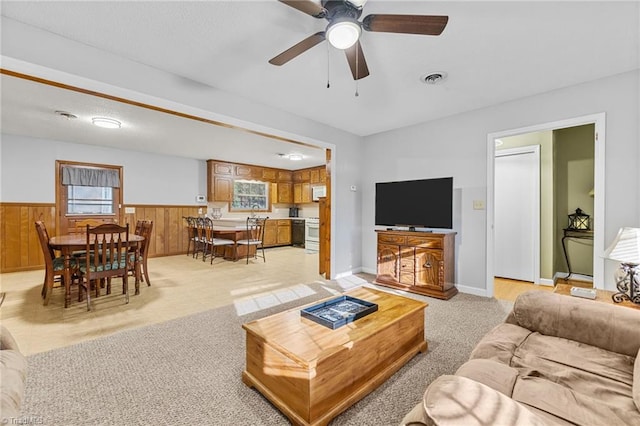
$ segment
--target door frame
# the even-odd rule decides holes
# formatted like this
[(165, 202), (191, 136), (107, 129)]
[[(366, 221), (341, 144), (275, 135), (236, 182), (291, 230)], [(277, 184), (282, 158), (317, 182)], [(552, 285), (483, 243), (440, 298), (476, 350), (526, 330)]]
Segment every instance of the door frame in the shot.
[[(534, 284), (538, 285), (540, 282), (540, 235), (541, 231), (540, 226), (540, 205), (541, 201), (540, 174), (540, 145), (531, 145), (500, 150), (495, 150), (494, 161), (494, 173), (495, 171), (495, 157), (509, 156), (525, 154), (533, 154), (537, 166), (534, 173), (535, 185), (534, 190), (532, 194), (534, 211), (533, 218), (533, 223), (530, 224), (533, 236), (533, 255)], [(494, 183), (494, 202), (495, 200), (495, 181)]]
[(495, 140), (505, 137), (542, 131), (548, 131), (590, 124), (594, 124), (594, 206), (593, 273), (594, 288), (604, 289), (604, 272), (605, 260), (602, 255), (605, 249), (604, 233), (605, 229), (605, 168), (606, 112), (594, 114), (545, 123), (526, 127), (491, 133), (487, 134), (487, 191), (486, 214), (486, 270), (485, 285), (487, 297), (493, 297), (494, 291), (494, 220), (494, 190), (495, 172), (494, 168), (495, 154)]

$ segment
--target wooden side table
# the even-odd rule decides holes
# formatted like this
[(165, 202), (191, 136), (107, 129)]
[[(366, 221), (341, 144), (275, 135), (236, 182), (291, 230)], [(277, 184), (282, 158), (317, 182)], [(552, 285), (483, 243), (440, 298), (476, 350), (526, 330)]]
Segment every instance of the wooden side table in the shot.
[[(617, 305), (640, 310), (640, 305), (631, 302), (626, 300), (620, 303), (613, 302), (612, 295), (616, 293), (610, 291), (598, 289), (597, 288), (596, 293), (597, 293), (595, 301)], [(557, 284), (553, 292), (559, 294), (575, 297), (576, 296), (571, 296), (570, 291), (573, 286), (568, 284)]]

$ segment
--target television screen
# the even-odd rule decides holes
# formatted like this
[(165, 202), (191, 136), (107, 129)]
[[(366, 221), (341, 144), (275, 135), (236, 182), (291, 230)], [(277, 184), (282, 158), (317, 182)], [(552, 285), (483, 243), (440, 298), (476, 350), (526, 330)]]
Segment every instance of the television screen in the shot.
[(403, 181), (376, 183), (375, 220), (375, 225), (390, 226), (412, 226), (416, 227), (452, 229), (453, 193), (453, 177)]

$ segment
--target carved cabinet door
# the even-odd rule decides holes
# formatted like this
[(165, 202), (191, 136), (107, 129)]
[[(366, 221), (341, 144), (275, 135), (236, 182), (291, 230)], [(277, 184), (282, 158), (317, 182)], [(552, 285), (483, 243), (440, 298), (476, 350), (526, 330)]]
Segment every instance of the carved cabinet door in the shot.
[(399, 246), (393, 245), (379, 244), (378, 247), (377, 278), (384, 280), (399, 281), (399, 273), (400, 253)]
[(416, 266), (416, 270), (415, 285), (435, 288), (440, 290), (443, 288), (444, 278), (444, 267), (443, 254), (442, 250), (438, 250), (421, 248), (416, 248), (415, 256)]

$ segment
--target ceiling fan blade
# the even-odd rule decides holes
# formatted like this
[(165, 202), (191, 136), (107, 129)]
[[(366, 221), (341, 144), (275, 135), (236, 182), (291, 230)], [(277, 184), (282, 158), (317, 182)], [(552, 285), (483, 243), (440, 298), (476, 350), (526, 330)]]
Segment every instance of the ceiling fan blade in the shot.
[(360, 42), (359, 41), (349, 48), (345, 50), (346, 57), (350, 67), (354, 80), (358, 80), (368, 76), (369, 72), (365, 58), (362, 49)]
[(284, 64), (313, 47), (321, 42), (325, 40), (325, 32), (323, 31), (314, 34), (310, 36), (288, 49), (278, 55), (270, 60), (269, 59), (269, 63), (279, 66)]
[(309, 0), (278, 0), (281, 2), (304, 13), (320, 19), (327, 17), (327, 10), (320, 5)]
[(433, 35), (440, 35), (446, 26), (448, 21), (448, 16), (424, 15), (391, 15), (387, 14), (379, 15), (373, 14), (365, 17), (363, 21), (363, 28), (368, 31), (375, 32), (403, 33), (410, 34)]

